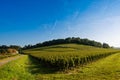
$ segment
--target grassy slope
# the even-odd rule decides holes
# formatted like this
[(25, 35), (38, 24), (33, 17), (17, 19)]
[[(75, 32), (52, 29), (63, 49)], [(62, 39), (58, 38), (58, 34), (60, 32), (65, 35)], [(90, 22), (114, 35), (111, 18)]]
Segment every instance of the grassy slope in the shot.
[(69, 68), (74, 67), (76, 66), (85, 64), (91, 61), (93, 61), (107, 56), (113, 54), (113, 52), (114, 52), (118, 51), (114, 49), (108, 49), (98, 48), (90, 46), (81, 45), (75, 44), (63, 44), (65, 45), (61, 44), (63, 45), (56, 45), (47, 47), (37, 48), (32, 49), (28, 50), (25, 50), (24, 52), (29, 54), (37, 58), (38, 60), (39, 58), (39, 61), (43, 63), (43, 65), (50, 67), (55, 68), (59, 70), (64, 69), (71, 69)]
[(54, 74), (56, 73), (44, 74), (40, 74), (36, 75), (37, 80), (41, 79), (44, 80), (119, 80), (120, 78), (120, 53), (116, 53), (118, 54), (114, 54), (103, 59), (101, 59), (97, 61), (84, 66), (85, 67), (79, 67), (73, 70), (70, 70), (69, 73), (58, 73)]
[(88, 50), (92, 51), (96, 50), (99, 51), (103, 50), (106, 51), (110, 50), (114, 50), (116, 49), (111, 49), (99, 48), (91, 46), (84, 45), (74, 44), (62, 44), (60, 45), (47, 46), (45, 47), (36, 48), (25, 50), (25, 52), (29, 52), (30, 50), (31, 53), (34, 52), (32, 53), (37, 52), (48, 52), (49, 53), (54, 52), (52, 53), (56, 52), (54, 53), (59, 52), (61, 53), (62, 52), (69, 52), (73, 51), (71, 52), (85, 51), (87, 52)]
[[(101, 80), (105, 79), (110, 80), (118, 80), (120, 72), (120, 58), (120, 53), (116, 53), (118, 54), (114, 54), (107, 57), (99, 60), (95, 62), (90, 63), (82, 67), (75, 68), (74, 70), (70, 70), (66, 72), (53, 72), (55, 71), (48, 68), (43, 67), (37, 60), (29, 56), (24, 55), (24, 56), (17, 60), (11, 62), (1, 67), (0, 72), (0, 80)], [(58, 46), (57, 50), (56, 47), (54, 46), (41, 48), (37, 48), (33, 50), (29, 50), (29, 52), (46, 52), (51, 53), (51, 50), (53, 53), (57, 53), (55, 52), (58, 51), (59, 54), (59, 50), (61, 51), (66, 50), (67, 53), (76, 51), (77, 52), (76, 48), (72, 48), (74, 47), (77, 46), (78, 48), (78, 45), (75, 45), (71, 44), (66, 46), (70, 47), (69, 46), (71, 45), (73, 47), (71, 48), (59, 48)], [(87, 52), (88, 50), (94, 51), (94, 49), (95, 49), (101, 52), (101, 50), (106, 51), (108, 50), (106, 49), (102, 49), (86, 46), (81, 45), (81, 49), (79, 45), (79, 50), (82, 50)], [(115, 50), (109, 49), (109, 51), (113, 51)], [(86, 48), (89, 49), (86, 51), (85, 47)], [(44, 51), (39, 51), (39, 50), (43, 50)]]
[[(41, 71), (39, 74), (39, 71), (37, 76), (36, 74), (36, 78), (38, 78), (38, 79), (39, 80), (39, 78), (44, 80), (83, 80), (104, 79), (104, 77), (109, 78), (109, 75), (107, 75), (107, 72), (103, 72), (104, 70), (104, 68), (105, 66), (107, 70), (107, 66), (112, 67), (110, 68), (109, 69), (108, 73), (112, 68), (113, 67), (115, 67), (115, 65), (111, 66), (113, 64), (114, 64), (112, 60), (112, 58), (116, 58), (118, 57), (118, 53), (116, 57), (115, 55), (117, 54), (115, 54), (112, 56), (107, 58), (106, 60), (106, 57), (104, 61), (104, 59), (98, 60), (101, 62), (96, 62), (92, 64), (91, 65), (90, 63), (91, 67), (88, 66), (87, 68), (85, 67), (79, 68), (73, 71), (66, 71), (69, 73), (65, 74), (64, 74), (60, 72), (59, 74), (50, 72), (49, 71), (48, 69), (48, 74), (44, 73), (46, 74), (41, 74)], [(63, 45), (58, 45), (46, 47), (38, 48), (27, 50), (25, 52), (37, 57), (41, 57), (41, 56), (45, 58), (50, 56), (54, 57), (58, 56), (59, 57), (60, 55), (64, 55), (66, 57), (70, 56), (71, 58), (74, 55), (84, 56), (98, 53), (103, 53), (117, 51), (113, 49), (107, 49), (99, 48), (88, 46), (81, 45), (71, 44), (65, 44)], [(109, 64), (106, 63), (109, 62), (110, 59), (111, 63)], [(114, 78), (115, 78), (112, 74), (111, 76)], [(99, 72), (100, 68), (102, 71)], [(116, 74), (116, 72), (112, 73), (115, 74)], [(117, 61), (116, 64), (118, 63)], [(105, 64), (102, 64), (103, 63)], [(41, 68), (42, 70), (42, 67)]]
[(0, 80), (34, 80), (33, 74), (32, 76), (31, 73), (30, 74), (28, 68), (29, 70), (28, 66), (30, 65), (29, 57), (27, 56), (20, 56), (22, 57), (14, 61), (10, 62), (7, 64), (1, 67), (0, 68)]
[(28, 56), (24, 56), (17, 60), (11, 62), (6, 65), (5, 64), (2, 68), (1, 66), (0, 73), (0, 79), (3, 80), (118, 80), (120, 77), (120, 53), (116, 53), (118, 54), (114, 54), (107, 57), (94, 62), (88, 64), (82, 67), (79, 67), (72, 70), (69, 70), (68, 73), (58, 72), (57, 73), (52, 71), (51, 69), (46, 68), (42, 67), (39, 63), (38, 65), (39, 62), (32, 58)]
[(24, 51), (24, 52), (32, 55), (38, 57), (44, 57), (45, 58), (46, 57), (47, 58), (52, 56), (53, 58), (57, 56), (61, 57), (59, 56), (65, 56), (66, 58), (66, 55), (71, 57), (71, 56), (75, 55), (78, 56), (82, 56), (80, 57), (85, 56), (90, 54), (90, 55), (94, 54), (93, 55), (97, 53), (104, 53), (118, 51), (114, 49), (110, 49), (98, 48), (90, 46), (81, 45), (75, 44), (61, 44), (63, 45), (58, 45), (45, 47), (30, 49)]

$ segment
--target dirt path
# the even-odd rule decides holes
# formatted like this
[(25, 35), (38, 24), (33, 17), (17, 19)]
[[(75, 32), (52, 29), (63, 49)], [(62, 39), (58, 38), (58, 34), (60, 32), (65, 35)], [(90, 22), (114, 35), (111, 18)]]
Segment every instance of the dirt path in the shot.
[(0, 66), (1, 66), (11, 61), (18, 59), (20, 56), (21, 58), (21, 55), (17, 55), (17, 56), (10, 57), (3, 59), (0, 60)]

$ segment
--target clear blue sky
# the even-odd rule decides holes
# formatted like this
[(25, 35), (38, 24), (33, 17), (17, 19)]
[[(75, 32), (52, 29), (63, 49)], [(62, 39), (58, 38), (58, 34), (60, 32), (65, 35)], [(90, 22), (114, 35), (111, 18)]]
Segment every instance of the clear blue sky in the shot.
[(120, 0), (0, 0), (0, 45), (4, 45), (2, 44), (8, 45), (13, 44), (20, 45), (33, 44), (44, 41), (53, 39), (71, 37), (77, 37), (86, 38), (102, 42), (106, 42), (112, 46), (119, 46), (120, 48)]

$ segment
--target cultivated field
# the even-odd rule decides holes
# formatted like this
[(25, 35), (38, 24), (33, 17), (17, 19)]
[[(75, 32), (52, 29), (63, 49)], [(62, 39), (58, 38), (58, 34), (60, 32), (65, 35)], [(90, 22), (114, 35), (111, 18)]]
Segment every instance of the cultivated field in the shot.
[(107, 49), (99, 48), (88, 46), (73, 44), (66, 44), (62, 45), (58, 45), (46, 47), (37, 48), (26, 50), (24, 52), (29, 55), (20, 55), (22, 56), (18, 59), (10, 62), (9, 63), (2, 66), (0, 66), (0, 80), (119, 80), (120, 78), (120, 55), (119, 50), (111, 49)]
[(55, 68), (59, 70), (63, 70), (70, 69), (72, 67), (74, 67), (85, 64), (92, 61), (105, 57), (112, 54), (116, 53), (119, 50), (111, 49), (107, 49), (99, 48), (88, 46), (81, 45), (75, 44), (65, 44), (63, 45), (58, 45), (46, 47), (37, 48), (33, 49), (25, 50), (24, 53), (26, 53), (30, 55), (35, 57), (36, 58), (44, 65), (48, 67)]

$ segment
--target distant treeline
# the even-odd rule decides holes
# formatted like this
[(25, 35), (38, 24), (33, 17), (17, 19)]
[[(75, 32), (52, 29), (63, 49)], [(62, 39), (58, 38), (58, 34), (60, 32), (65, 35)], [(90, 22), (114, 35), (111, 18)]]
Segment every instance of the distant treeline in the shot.
[(61, 44), (65, 44), (74, 43), (79, 44), (92, 46), (102, 48), (110, 48), (110, 47), (107, 43), (103, 43), (103, 44), (99, 42), (92, 40), (86, 39), (88, 38), (82, 39), (78, 37), (77, 38), (73, 37), (69, 37), (65, 39), (56, 39), (48, 41), (46, 41), (42, 43), (38, 43), (34, 45), (26, 45), (22, 48), (24, 49), (28, 49), (40, 47), (49, 46)]
[(20, 46), (14, 45), (6, 46), (8, 45), (1, 45), (0, 48), (0, 54), (9, 53), (15, 53), (15, 52), (20, 50), (22, 48)]

